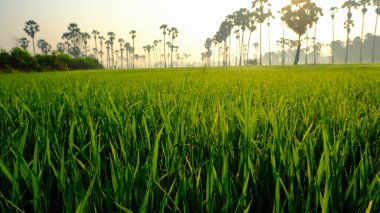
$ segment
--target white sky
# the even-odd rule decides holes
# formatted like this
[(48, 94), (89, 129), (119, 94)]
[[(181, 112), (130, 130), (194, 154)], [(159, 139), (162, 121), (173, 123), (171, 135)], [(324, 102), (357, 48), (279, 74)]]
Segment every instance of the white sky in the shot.
[[(177, 27), (179, 31), (179, 36), (176, 43), (180, 48), (179, 53), (190, 53), (193, 60), (200, 60), (200, 54), (204, 49), (204, 42), (206, 38), (214, 35), (225, 16), (243, 7), (251, 8), (251, 0), (0, 0), (0, 49), (9, 49), (17, 45), (17, 39), (26, 36), (23, 30), (26, 21), (33, 19), (40, 25), (40, 32), (36, 35), (36, 39), (44, 38), (55, 49), (56, 44), (61, 41), (62, 33), (67, 31), (68, 23), (77, 23), (82, 30), (90, 33), (94, 28), (104, 35), (111, 30), (115, 33), (117, 38), (122, 38), (126, 41), (132, 43), (129, 33), (132, 29), (137, 31), (136, 46), (136, 52), (142, 54), (142, 46), (153, 43), (154, 39), (162, 39), (162, 33), (158, 26), (162, 24)], [(323, 9), (324, 15), (321, 19), (318, 26), (318, 40), (323, 43), (330, 43), (331, 37), (331, 21), (329, 8), (334, 5), (340, 8), (345, 0), (314, 0)], [(272, 49), (278, 48), (275, 42), (282, 36), (282, 26), (277, 11), (291, 1), (289, 0), (272, 0), (273, 10), (276, 17), (271, 26), (272, 30), (271, 38), (272, 42)], [(342, 25), (347, 12), (341, 9), (336, 18), (336, 38), (344, 40), (346, 35)], [(375, 16), (374, 8), (370, 7), (367, 13), (365, 31), (373, 33)], [(361, 10), (354, 10), (355, 26), (352, 33), (352, 37), (360, 35), (361, 23)], [(264, 24), (264, 36), (263, 51), (267, 51), (268, 43), (265, 37), (267, 28)], [(293, 38), (297, 37), (288, 29), (286, 37)], [(255, 33), (253, 39), (258, 39)], [(88, 44), (93, 45), (93, 40)]]

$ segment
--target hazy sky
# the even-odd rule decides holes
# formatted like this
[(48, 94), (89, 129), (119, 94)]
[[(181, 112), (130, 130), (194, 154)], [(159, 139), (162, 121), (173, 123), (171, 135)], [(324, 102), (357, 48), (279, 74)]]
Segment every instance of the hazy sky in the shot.
[[(26, 21), (33, 19), (40, 25), (40, 32), (36, 35), (36, 39), (44, 38), (55, 49), (57, 42), (61, 41), (62, 33), (67, 31), (68, 23), (77, 23), (82, 31), (90, 32), (95, 29), (105, 36), (110, 30), (115, 33), (117, 38), (122, 38), (128, 42), (132, 42), (129, 33), (132, 29), (137, 31), (136, 46), (136, 53), (143, 53), (142, 46), (152, 44), (154, 39), (162, 39), (162, 33), (158, 26), (162, 24), (177, 27), (180, 32), (176, 42), (181, 53), (191, 53), (193, 60), (199, 60), (200, 54), (204, 50), (203, 45), (206, 38), (214, 35), (225, 16), (243, 7), (251, 8), (251, 0), (0, 0), (0, 49), (9, 49), (17, 45), (17, 39), (27, 36), (23, 30)], [(317, 5), (323, 7), (324, 15), (318, 25), (319, 36), (317, 35), (320, 42), (329, 43), (331, 36), (331, 21), (329, 7), (334, 6), (341, 6), (344, 0), (316, 0)], [(281, 37), (282, 27), (278, 14), (274, 12), (276, 17), (271, 26), (273, 32), (271, 36), (272, 44), (272, 49), (278, 48), (275, 42)], [(346, 12), (341, 9), (337, 15), (336, 24), (336, 39), (345, 39), (345, 32), (343, 28), (343, 24)], [(371, 6), (366, 16), (367, 20), (365, 31), (373, 33), (375, 12)], [(357, 9), (354, 13), (355, 25), (351, 37), (360, 35), (361, 23), (361, 12)], [(272, 0), (273, 11), (277, 11), (291, 1), (289, 0)], [(293, 38), (297, 37), (288, 29), (286, 37)], [(264, 42), (263, 47), (265, 52), (268, 47), (268, 42)], [(257, 40), (257, 32), (252, 39)], [(93, 45), (93, 40), (88, 44)]]

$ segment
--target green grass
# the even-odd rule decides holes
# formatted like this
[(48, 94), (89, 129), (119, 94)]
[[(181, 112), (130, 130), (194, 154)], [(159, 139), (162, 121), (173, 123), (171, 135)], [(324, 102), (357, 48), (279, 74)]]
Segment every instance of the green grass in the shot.
[(65, 212), (169, 212), (353, 212), (380, 212), (380, 65), (352, 65), (347, 66), (320, 66), (241, 68), (192, 68), (167, 70), (93, 71), (55, 73), (8, 74), (0, 75), (0, 206), (1, 212), (18, 211), (48, 212), (59, 209)]

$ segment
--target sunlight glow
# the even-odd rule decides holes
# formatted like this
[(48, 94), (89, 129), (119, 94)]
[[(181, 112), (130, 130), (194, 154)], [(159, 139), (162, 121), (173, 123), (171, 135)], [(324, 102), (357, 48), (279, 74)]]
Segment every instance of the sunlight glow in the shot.
[[(181, 52), (191, 53), (195, 60), (199, 60), (200, 54), (204, 49), (204, 42), (207, 37), (212, 37), (218, 29), (220, 24), (226, 16), (243, 7), (251, 8), (251, 1), (245, 0), (195, 0), (191, 1), (167, 0), (115, 0), (111, 1), (99, 0), (83, 0), (79, 1), (73, 0), (62, 1), (40, 0), (1, 0), (0, 5), (0, 25), (2, 29), (0, 33), (0, 48), (9, 49), (17, 45), (17, 39), (26, 36), (22, 29), (26, 20), (33, 19), (40, 24), (41, 30), (35, 37), (42, 38), (51, 43), (53, 47), (60, 41), (63, 32), (65, 32), (69, 23), (77, 23), (82, 31), (90, 32), (95, 28), (104, 35), (110, 31), (115, 32), (116, 36), (130, 42), (129, 30), (137, 30), (136, 46), (138, 51), (142, 53), (142, 46), (151, 43), (156, 39), (162, 39), (162, 34), (158, 27), (162, 24), (177, 27), (179, 31), (179, 36), (177, 40)], [(336, 27), (336, 38), (344, 40), (345, 36), (343, 25), (346, 15), (346, 11), (340, 8), (344, 0), (329, 1), (325, 0), (316, 0), (317, 5), (323, 8), (324, 15), (318, 23), (318, 40), (323, 43), (329, 43), (331, 39), (331, 28), (330, 7), (335, 6), (339, 8), (335, 21)], [(272, 49), (278, 49), (276, 42), (282, 35), (282, 23), (277, 12), (290, 1), (271, 0), (272, 8), (275, 19), (271, 21), (271, 43)], [(352, 37), (360, 35), (361, 17), (360, 10), (354, 10), (354, 16), (355, 26), (351, 33)], [(365, 31), (373, 33), (374, 19), (369, 17), (374, 17), (374, 10), (371, 6), (368, 10)], [(295, 34), (287, 28), (286, 37), (294, 38)], [(268, 51), (268, 42), (263, 42), (263, 49)], [(258, 41), (258, 32), (253, 34), (253, 40)], [(265, 25), (262, 30), (267, 30)]]

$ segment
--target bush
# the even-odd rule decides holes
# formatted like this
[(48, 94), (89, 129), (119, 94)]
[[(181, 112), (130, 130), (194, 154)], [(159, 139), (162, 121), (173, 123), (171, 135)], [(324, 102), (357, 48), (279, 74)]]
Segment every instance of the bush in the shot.
[(57, 55), (59, 56), (52, 54), (54, 55), (38, 55), (37, 54), (36, 59), (42, 70), (53, 71), (64, 71), (68, 70), (67, 63), (68, 60), (63, 57), (65, 56), (61, 55)]
[(0, 53), (0, 71), (4, 72), (5, 71), (9, 71), (11, 70), (10, 63), (10, 54), (7, 52), (3, 50), (1, 50)]
[(70, 63), (68, 63), (68, 66), (70, 70), (74, 70), (89, 69), (103, 69), (102, 65), (100, 64), (99, 63), (96, 59), (88, 57), (83, 57), (85, 58), (70, 58)]
[(34, 57), (33, 57), (27, 52), (19, 48), (15, 48), (11, 50), (10, 59), (10, 66), (15, 69), (25, 71), (31, 71), (40, 70), (37, 62)]
[(19, 48), (12, 49), (10, 54), (5, 51), (0, 51), (0, 71), (10, 71), (14, 69), (22, 71), (59, 71), (76, 70), (99, 69), (103, 69), (103, 66), (95, 59), (90, 57), (76, 58), (72, 58), (71, 56), (64, 54), (58, 54), (54, 53), (51, 55), (38, 55), (34, 57), (27, 52)]

